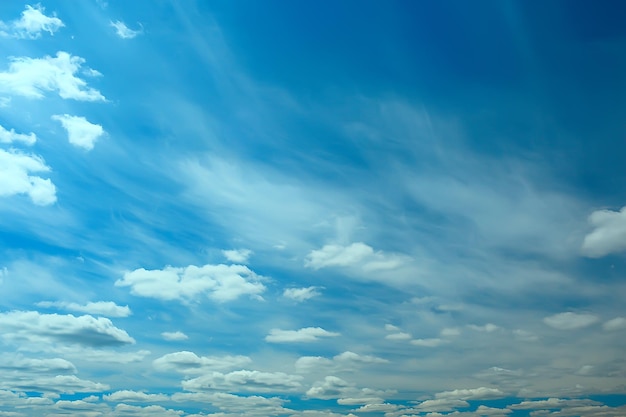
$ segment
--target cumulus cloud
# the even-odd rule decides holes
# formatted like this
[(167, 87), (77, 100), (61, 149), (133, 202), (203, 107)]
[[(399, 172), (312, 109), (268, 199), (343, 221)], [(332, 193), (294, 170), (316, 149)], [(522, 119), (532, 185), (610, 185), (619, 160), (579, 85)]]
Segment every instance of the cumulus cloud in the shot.
[(603, 324), (603, 329), (607, 331), (611, 331), (620, 330), (626, 329), (626, 318), (622, 317), (617, 317), (607, 321)]
[(345, 392), (353, 389), (353, 385), (338, 377), (334, 376), (326, 376), (323, 381), (316, 381), (311, 388), (306, 392), (306, 396), (310, 398), (327, 399), (338, 398), (344, 396)]
[(147, 394), (143, 392), (134, 391), (130, 390), (121, 390), (103, 396), (103, 400), (111, 402), (148, 402), (165, 401), (169, 400), (169, 396), (164, 394)]
[(59, 301), (55, 302), (47, 301), (43, 301), (36, 304), (38, 307), (51, 308), (51, 307), (65, 310), (77, 312), (104, 316), (109, 317), (129, 317), (132, 313), (128, 306), (120, 306), (111, 301), (107, 301), (89, 302), (85, 304), (81, 304), (70, 302), (65, 302)]
[(553, 328), (561, 330), (570, 330), (582, 328), (589, 326), (598, 321), (598, 317), (591, 314), (579, 314), (571, 312), (565, 312), (544, 318), (544, 323)]
[(178, 331), (174, 332), (162, 332), (161, 335), (165, 340), (170, 341), (177, 341), (186, 340), (189, 338), (188, 337), (185, 333)]
[(320, 337), (335, 337), (340, 335), (339, 333), (331, 332), (325, 330), (319, 327), (309, 327), (305, 328), (302, 328), (298, 330), (291, 330), (271, 329), (269, 335), (265, 336), (265, 341), (273, 343), (312, 342), (318, 341)]
[(86, 346), (118, 346), (136, 343), (124, 330), (115, 327), (109, 319), (101, 317), (97, 318), (87, 315), (76, 317), (72, 315), (42, 314), (36, 311), (12, 311), (0, 313), (0, 337), (6, 341), (41, 343), (68, 343)]
[(593, 258), (597, 258), (626, 250), (626, 205), (619, 212), (610, 210), (599, 210), (592, 213), (589, 218), (589, 222), (594, 229), (585, 237), (582, 246), (582, 251), (584, 255)]
[(496, 388), (478, 387), (479, 388), (463, 389), (457, 389), (449, 391), (446, 391), (435, 394), (435, 398), (441, 399), (442, 398), (450, 399), (471, 400), (481, 400), (501, 398), (506, 396), (506, 394)]
[(196, 299), (202, 294), (217, 302), (226, 302), (234, 300), (244, 295), (260, 298), (260, 294), (264, 292), (266, 288), (261, 282), (261, 277), (257, 275), (247, 267), (242, 265), (212, 265), (208, 264), (200, 267), (192, 265), (183, 268), (168, 266), (162, 270), (146, 270), (142, 268), (125, 273), (123, 278), (115, 282), (115, 286), (130, 287), (133, 295), (166, 300), (191, 301)]
[(250, 256), (253, 252), (248, 249), (236, 249), (232, 250), (223, 250), (222, 253), (226, 259), (232, 262), (244, 264), (248, 262)]
[(351, 267), (358, 266), (367, 271), (374, 271), (394, 269), (402, 265), (403, 261), (400, 257), (396, 255), (386, 254), (380, 251), (375, 252), (371, 246), (361, 242), (358, 242), (345, 246), (334, 244), (325, 245), (320, 250), (313, 250), (307, 255), (304, 266), (315, 269), (319, 269), (329, 267)]
[(141, 29), (137, 30), (133, 30), (127, 27), (124, 22), (118, 20), (114, 22), (111, 20), (110, 24), (116, 31), (117, 36), (123, 39), (131, 39), (142, 33)]
[(304, 288), (291, 288), (285, 289), (283, 293), (283, 297), (293, 300), (297, 302), (302, 302), (308, 300), (312, 298), (320, 295), (320, 291), (319, 293), (318, 288), (319, 287), (312, 286)]
[(192, 379), (182, 381), (182, 388), (189, 391), (213, 391), (240, 392), (244, 391), (253, 392), (287, 392), (296, 390), (301, 386), (300, 381), (302, 376), (291, 375), (281, 372), (265, 372), (246, 370), (238, 370), (226, 374), (218, 372), (210, 372)]
[(104, 134), (104, 130), (102, 126), (88, 121), (84, 117), (65, 114), (61, 115), (52, 115), (52, 119), (60, 122), (68, 134), (68, 140), (73, 145), (84, 149), (88, 151), (93, 149), (95, 142)]
[(346, 351), (337, 355), (330, 359), (319, 356), (304, 356), (299, 358), (295, 363), (296, 372), (307, 372), (311, 370), (318, 370), (322, 368), (331, 368), (334, 370), (339, 371), (354, 370), (362, 365), (388, 363), (388, 360), (374, 356), (368, 355), (361, 355), (350, 351)]
[(254, 416), (263, 417), (291, 413), (295, 411), (281, 407), (287, 400), (276, 397), (269, 398), (257, 395), (243, 396), (220, 392), (194, 392), (190, 393), (176, 393), (172, 395), (172, 401), (187, 403), (191, 401), (205, 403), (209, 403), (214, 406), (229, 413), (222, 416), (230, 416), (234, 415), (243, 416)]
[(0, 197), (6, 197), (21, 194), (27, 194), (35, 205), (46, 206), (56, 202), (56, 188), (50, 179), (45, 179), (39, 176), (31, 175), (33, 173), (48, 172), (50, 169), (41, 157), (30, 154), (25, 154), (15, 150), (6, 151), (0, 148)]
[(33, 377), (32, 378), (26, 377), (13, 380), (9, 379), (4, 379), (0, 380), (0, 388), (20, 391), (39, 392), (47, 392), (73, 394), (77, 392), (100, 392), (110, 389), (109, 385), (81, 379), (74, 375), (57, 375), (53, 377), (49, 376)]
[(441, 345), (449, 342), (450, 341), (444, 339), (438, 338), (428, 338), (426, 339), (414, 339), (410, 342), (412, 345), (426, 347), (437, 347)]
[(479, 325), (473, 325), (473, 324), (466, 326), (469, 328), (476, 331), (490, 333), (495, 331), (499, 329), (499, 326), (496, 325), (491, 323), (487, 323), (487, 324), (481, 326)]
[(74, 365), (70, 362), (61, 358), (48, 358), (44, 359), (34, 358), (28, 358), (21, 355), (12, 355), (4, 354), (0, 356), (0, 370), (2, 370), (5, 378), (8, 376), (8, 372), (33, 373), (73, 374), (77, 371)]
[(36, 39), (40, 37), (42, 32), (48, 32), (51, 36), (62, 27), (64, 27), (64, 23), (54, 13), (50, 16), (44, 15), (45, 8), (38, 4), (34, 6), (27, 5), (25, 10), (21, 13), (21, 18), (7, 23), (0, 21), (0, 35), (7, 37), (12, 37), (24, 39)]
[(385, 336), (385, 339), (398, 341), (403, 340), (410, 340), (412, 337), (412, 335), (408, 333), (404, 332), (395, 332), (397, 333), (392, 333)]
[(9, 130), (0, 125), (0, 143), (5, 143), (10, 144), (14, 142), (21, 142), (26, 145), (32, 145), (36, 142), (37, 138), (34, 133), (25, 134), (21, 133), (16, 133), (13, 128)]
[(237, 355), (217, 356), (197, 356), (195, 353), (187, 351), (181, 351), (167, 354), (153, 361), (154, 368), (161, 371), (173, 371), (189, 375), (192, 374), (201, 374), (209, 371), (224, 370), (242, 367), (252, 362), (250, 358), (246, 356)]
[(40, 58), (19, 57), (11, 58), (8, 70), (0, 73), (0, 92), (29, 98), (40, 99), (44, 97), (44, 92), (57, 92), (61, 98), (82, 101), (106, 101), (105, 97), (97, 90), (89, 87), (85, 81), (76, 75), (85, 62), (83, 58), (71, 55), (67, 52), (59, 51), (55, 57), (47, 56)]

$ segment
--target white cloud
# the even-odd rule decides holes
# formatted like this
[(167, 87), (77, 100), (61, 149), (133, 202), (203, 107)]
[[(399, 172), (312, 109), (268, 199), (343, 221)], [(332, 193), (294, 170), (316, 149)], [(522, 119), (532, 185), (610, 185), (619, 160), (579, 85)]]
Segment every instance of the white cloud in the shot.
[(25, 39), (36, 39), (40, 37), (42, 31), (48, 32), (51, 36), (62, 27), (65, 25), (54, 13), (51, 17), (44, 14), (45, 9), (40, 4), (33, 6), (27, 5), (25, 10), (21, 13), (21, 18), (8, 23), (0, 22), (0, 35), (4, 36), (8, 36)]
[(0, 72), (0, 92), (32, 98), (39, 99), (44, 97), (43, 91), (56, 91), (61, 98), (82, 101), (106, 101), (105, 97), (97, 90), (87, 87), (87, 83), (82, 79), (76, 76), (85, 60), (77, 56), (73, 56), (66, 52), (58, 51), (56, 57), (47, 56), (40, 58), (19, 57), (11, 59), (8, 71)]
[(172, 401), (187, 403), (191, 401), (205, 403), (209, 403), (214, 406), (229, 413), (230, 414), (219, 414), (219, 416), (248, 416), (263, 417), (290, 413), (294, 411), (283, 408), (282, 404), (287, 400), (276, 397), (269, 398), (257, 395), (241, 396), (220, 392), (213, 393), (209, 392), (195, 392), (193, 393), (176, 393), (172, 395)]
[[(432, 412), (451, 411), (457, 408), (469, 407), (469, 403), (467, 401), (458, 399), (450, 398), (439, 398), (437, 399), (425, 400), (414, 407), (413, 409), (422, 412)], [(407, 412), (404, 409), (403, 412)]]
[(4, 354), (0, 356), (0, 370), (2, 370), (6, 379), (8, 376), (8, 372), (39, 373), (70, 374), (76, 373), (76, 367), (70, 362), (61, 358), (48, 358), (44, 359), (34, 358), (27, 358), (21, 355), (10, 355)]
[(579, 314), (571, 312), (565, 312), (544, 318), (544, 323), (551, 327), (561, 330), (568, 330), (577, 329), (589, 326), (598, 321), (598, 317), (591, 314)]
[(385, 339), (392, 340), (398, 340), (396, 341), (403, 340), (410, 340), (412, 337), (412, 335), (408, 333), (402, 332), (399, 332), (395, 333), (389, 334), (385, 336)]
[(165, 340), (170, 341), (177, 341), (186, 340), (189, 338), (188, 337), (185, 333), (178, 331), (174, 332), (162, 332), (161, 335)]
[(245, 370), (238, 370), (226, 374), (218, 372), (210, 372), (196, 378), (181, 381), (183, 389), (191, 391), (216, 391), (239, 392), (245, 391), (254, 392), (285, 392), (297, 390), (301, 386), (300, 381), (303, 377), (277, 372), (265, 372)]
[(320, 291), (319, 293), (318, 288), (319, 287), (312, 286), (304, 288), (291, 288), (285, 289), (283, 293), (283, 297), (291, 299), (298, 302), (302, 302), (308, 300), (312, 298), (320, 295)]
[(121, 390), (103, 396), (103, 400), (111, 402), (150, 402), (165, 401), (169, 400), (169, 396), (164, 394), (147, 394), (143, 392), (134, 391), (128, 390)]
[(442, 392), (435, 394), (436, 399), (437, 398), (458, 399), (463, 400), (480, 400), (502, 398), (506, 396), (506, 394), (496, 388), (480, 387), (479, 388), (465, 389), (454, 389), (456, 390)]
[(490, 333), (495, 331), (499, 329), (499, 326), (496, 325), (491, 323), (487, 323), (487, 324), (481, 326), (472, 324), (467, 326), (469, 328), (476, 331)]
[(248, 249), (236, 249), (234, 250), (223, 250), (222, 253), (226, 259), (232, 262), (238, 263), (245, 264), (247, 263), (250, 256), (253, 252)]
[(48, 172), (50, 169), (41, 157), (29, 154), (24, 154), (14, 150), (6, 151), (0, 148), (0, 197), (6, 197), (21, 194), (27, 194), (34, 204), (43, 206), (52, 204), (56, 202), (56, 188), (50, 179), (44, 179), (38, 176), (32, 176), (31, 173)]
[(83, 117), (65, 114), (61, 115), (52, 115), (52, 119), (60, 122), (68, 134), (68, 140), (72, 145), (88, 150), (86, 151), (93, 149), (95, 142), (104, 134), (104, 130), (101, 125), (91, 123)]
[(589, 218), (589, 222), (594, 230), (585, 236), (582, 246), (582, 251), (584, 255), (593, 258), (597, 258), (626, 250), (626, 205), (619, 212), (610, 210), (599, 210), (592, 213)]
[(136, 343), (124, 330), (115, 327), (109, 319), (101, 317), (96, 318), (86, 315), (76, 317), (72, 315), (42, 314), (36, 311), (12, 311), (0, 313), (0, 337), (6, 341), (41, 343), (68, 343), (87, 346), (117, 346)]
[(64, 302), (58, 301), (56, 302), (45, 301), (35, 304), (39, 307), (49, 308), (52, 307), (72, 311), (90, 314), (100, 315), (108, 317), (129, 317), (132, 313), (128, 306), (120, 306), (111, 301), (107, 301), (89, 302), (85, 304), (81, 304), (70, 302)]
[(331, 369), (335, 371), (352, 371), (363, 365), (388, 363), (388, 360), (374, 356), (368, 355), (361, 355), (350, 351), (346, 351), (337, 355), (330, 359), (319, 356), (304, 356), (299, 358), (295, 363), (295, 367), (297, 372), (301, 373), (313, 370), (318, 370), (322, 368)]
[(127, 27), (125, 23), (121, 21), (114, 21), (116, 22), (110, 21), (110, 25), (116, 29), (116, 33), (120, 38), (125, 39), (131, 39), (142, 33), (141, 29), (137, 30), (133, 30)]
[(180, 417), (184, 412), (177, 410), (169, 409), (156, 405), (150, 405), (145, 407), (129, 405), (122, 403), (116, 405), (112, 417), (151, 417), (155, 416), (162, 417)]
[(387, 270), (397, 268), (403, 264), (403, 259), (396, 255), (386, 254), (380, 251), (375, 252), (371, 246), (361, 242), (357, 242), (346, 246), (335, 244), (329, 244), (324, 246), (318, 250), (312, 250), (307, 256), (305, 262), (305, 266), (310, 268), (317, 269), (328, 267), (351, 267), (358, 266), (366, 271), (372, 271)]
[(450, 341), (444, 339), (438, 338), (428, 338), (426, 339), (413, 339), (410, 343), (416, 346), (429, 347), (437, 347), (441, 345), (449, 342)]
[(0, 380), (0, 388), (21, 391), (62, 393), (73, 394), (77, 392), (98, 392), (110, 389), (108, 385), (87, 380), (81, 379), (74, 375), (57, 375), (53, 377), (47, 376), (28, 378), (22, 378), (15, 380), (10, 380), (4, 379)]
[(266, 288), (260, 281), (261, 277), (257, 275), (247, 267), (242, 265), (212, 265), (208, 264), (200, 267), (193, 265), (182, 268), (168, 266), (162, 270), (146, 270), (142, 268), (124, 274), (123, 278), (115, 282), (115, 286), (131, 286), (131, 293), (139, 296), (167, 300), (191, 301), (204, 294), (216, 302), (225, 302), (234, 300), (245, 294), (260, 299), (260, 294), (264, 292)]
[(26, 145), (32, 145), (36, 142), (37, 138), (35, 134), (31, 132), (30, 134), (26, 134), (16, 133), (13, 128), (9, 130), (0, 125), (0, 143), (7, 143), (9, 144), (15, 142), (21, 142)]
[(461, 332), (458, 328), (445, 328), (441, 330), (440, 335), (443, 337), (452, 337), (459, 336)]
[(612, 331), (626, 329), (626, 318), (622, 317), (617, 317), (607, 321), (603, 324), (603, 329), (607, 331)]
[(291, 330), (271, 329), (269, 334), (265, 338), (266, 342), (277, 343), (308, 342), (313, 342), (318, 341), (320, 337), (335, 337), (340, 335), (339, 333), (331, 332), (325, 330), (319, 327), (309, 327), (307, 328), (302, 328), (298, 330)]
[(327, 399), (338, 398), (344, 396), (345, 393), (354, 389), (353, 385), (342, 379), (335, 376), (326, 376), (324, 380), (315, 382), (311, 388), (306, 392), (306, 396), (310, 398)]
[(250, 357), (238, 355), (234, 356), (229, 355), (225, 356), (197, 356), (195, 353), (187, 351), (181, 351), (165, 355), (153, 361), (154, 368), (161, 371), (174, 371), (185, 374), (201, 374), (210, 371), (231, 369), (241, 367), (251, 363)]

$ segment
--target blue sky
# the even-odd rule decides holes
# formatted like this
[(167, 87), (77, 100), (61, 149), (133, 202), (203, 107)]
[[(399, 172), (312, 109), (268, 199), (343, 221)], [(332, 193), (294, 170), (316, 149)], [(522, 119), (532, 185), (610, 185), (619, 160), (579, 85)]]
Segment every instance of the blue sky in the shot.
[(366, 417), (485, 416), (623, 416), (626, 412), (626, 282), (626, 195), (623, 163), (626, 99), (626, 5), (617, 1), (402, 1), (370, 2), (134, 1), (95, 0), (78, 2), (0, 3), (0, 374), (0, 416)]

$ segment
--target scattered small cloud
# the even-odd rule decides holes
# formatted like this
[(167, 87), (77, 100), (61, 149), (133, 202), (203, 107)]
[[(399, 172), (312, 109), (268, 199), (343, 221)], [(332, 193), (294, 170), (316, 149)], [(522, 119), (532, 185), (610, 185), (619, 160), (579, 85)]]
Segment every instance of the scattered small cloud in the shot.
[(174, 300), (188, 302), (196, 299), (202, 294), (217, 302), (228, 302), (245, 295), (260, 299), (260, 295), (267, 288), (260, 282), (261, 278), (247, 267), (242, 265), (208, 265), (201, 266), (173, 267), (169, 266), (161, 270), (146, 270), (142, 268), (125, 273), (122, 279), (116, 280), (115, 285), (119, 287), (130, 287), (133, 295), (170, 301)]
[(376, 251), (370, 246), (362, 242), (358, 242), (345, 246), (334, 244), (329, 244), (324, 246), (318, 250), (312, 250), (307, 256), (305, 262), (305, 266), (313, 269), (318, 269), (330, 267), (353, 267), (358, 266), (366, 271), (377, 271), (395, 269), (403, 264), (403, 260), (400, 256)]
[(500, 327), (496, 325), (491, 323), (487, 323), (487, 324), (480, 326), (482, 325), (477, 325), (471, 324), (466, 327), (479, 332), (490, 333), (491, 333), (499, 329), (500, 329)]
[(302, 376), (291, 375), (281, 372), (264, 372), (253, 370), (238, 370), (226, 374), (219, 372), (211, 372), (192, 379), (182, 380), (182, 388), (188, 391), (214, 391), (239, 392), (290, 392), (300, 389)]
[(130, 390), (123, 390), (119, 391), (116, 391), (110, 394), (104, 395), (102, 397), (103, 400), (111, 402), (153, 402), (166, 401), (170, 399), (169, 395), (161, 394), (147, 394), (143, 392), (134, 391)]
[(237, 249), (233, 250), (223, 250), (222, 253), (226, 259), (232, 262), (244, 264), (248, 263), (249, 257), (253, 252), (248, 249)]
[(57, 201), (56, 192), (56, 188), (50, 179), (45, 179), (39, 176), (31, 175), (33, 173), (48, 172), (50, 169), (42, 158), (36, 155), (22, 153), (16, 150), (12, 150), (6, 151), (0, 148), (0, 197), (7, 197), (20, 194), (25, 194), (29, 196), (32, 202), (36, 205), (45, 206), (53, 204)]
[(111, 301), (106, 301), (90, 302), (85, 304), (81, 304), (70, 302), (65, 302), (59, 301), (55, 302), (47, 301), (43, 301), (36, 304), (38, 307), (51, 308), (51, 307), (65, 310), (98, 315), (109, 317), (128, 317), (133, 313), (128, 306), (120, 306)]
[(170, 341), (179, 341), (186, 340), (189, 338), (188, 337), (185, 333), (178, 331), (174, 332), (162, 332), (161, 335), (165, 340)]
[(414, 339), (410, 342), (412, 345), (426, 347), (437, 347), (442, 345), (443, 344), (449, 343), (449, 340), (447, 340), (439, 338), (429, 338), (425, 339)]
[(13, 128), (9, 130), (0, 125), (0, 143), (10, 144), (14, 142), (20, 142), (28, 146), (32, 145), (36, 142), (37, 138), (34, 133), (25, 134), (21, 133), (16, 133)]
[(95, 142), (104, 134), (104, 130), (101, 125), (91, 123), (83, 117), (65, 114), (61, 115), (53, 115), (52, 119), (60, 122), (67, 132), (69, 142), (73, 145), (84, 149), (88, 151), (93, 149)]
[(142, 33), (143, 31), (140, 24), (140, 29), (136, 30), (131, 29), (123, 22), (118, 20), (114, 22), (111, 20), (110, 24), (116, 31), (117, 36), (123, 39), (131, 39)]
[(624, 317), (616, 317), (605, 322), (602, 326), (604, 330), (609, 331), (613, 331), (626, 329), (626, 318)]
[(71, 99), (79, 101), (105, 101), (106, 99), (98, 90), (88, 87), (86, 81), (76, 76), (85, 62), (83, 58), (59, 51), (55, 57), (47, 56), (41, 58), (19, 57), (11, 58), (8, 70), (0, 73), (0, 93), (15, 95), (33, 99), (40, 99), (44, 97), (44, 92), (56, 92), (62, 99)]
[(173, 371), (188, 375), (193, 374), (202, 374), (214, 371), (221, 371), (236, 368), (240, 368), (251, 363), (251, 359), (246, 356), (237, 355), (215, 356), (199, 356), (192, 352), (188, 351), (181, 351), (167, 354), (153, 361), (154, 368), (161, 371)]
[(599, 258), (610, 254), (622, 252), (626, 250), (626, 206), (619, 211), (605, 210), (594, 211), (589, 218), (589, 222), (593, 228), (591, 232), (585, 236), (582, 246), (582, 253), (586, 256), (592, 258)]
[(318, 341), (322, 337), (335, 337), (340, 335), (339, 333), (331, 332), (325, 330), (319, 327), (309, 327), (296, 330), (291, 330), (271, 329), (269, 334), (265, 338), (266, 341), (272, 343), (305, 343)]
[(571, 312), (565, 312), (544, 318), (544, 323), (553, 328), (561, 330), (572, 330), (587, 327), (595, 323), (599, 320), (597, 316), (590, 314), (579, 314)]
[(297, 302), (303, 302), (317, 296), (321, 294), (318, 290), (318, 287), (310, 286), (311, 287), (299, 288), (291, 288), (285, 289), (283, 293), (283, 297), (293, 300)]
[(22, 13), (20, 19), (6, 23), (0, 21), (0, 36), (11, 37), (22, 39), (37, 39), (41, 37), (42, 32), (47, 32), (52, 35), (61, 28), (65, 26), (63, 22), (54, 13), (50, 16), (44, 15), (45, 8), (38, 4), (34, 6), (26, 5), (26, 9)]

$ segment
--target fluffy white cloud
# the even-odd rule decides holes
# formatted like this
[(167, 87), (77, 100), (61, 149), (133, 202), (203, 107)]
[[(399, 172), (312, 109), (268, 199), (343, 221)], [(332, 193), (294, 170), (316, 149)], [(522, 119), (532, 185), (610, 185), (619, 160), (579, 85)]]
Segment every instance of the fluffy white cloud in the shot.
[(462, 400), (480, 400), (502, 398), (506, 396), (506, 394), (496, 388), (478, 387), (479, 388), (465, 389), (457, 389), (449, 391), (446, 391), (435, 394), (435, 398), (459, 399)]
[(26, 145), (32, 145), (36, 142), (37, 138), (35, 134), (33, 133), (28, 134), (16, 133), (13, 128), (9, 130), (0, 125), (0, 143), (6, 143), (10, 144), (14, 142), (21, 142)]
[(146, 270), (142, 268), (124, 274), (124, 278), (116, 281), (115, 286), (126, 286), (131, 287), (131, 294), (164, 300), (171, 300), (190, 301), (196, 299), (200, 294), (205, 294), (211, 299), (217, 302), (225, 302), (234, 300), (244, 295), (252, 296), (259, 298), (266, 288), (261, 282), (261, 278), (247, 267), (242, 265), (212, 265), (208, 264), (200, 267), (192, 265), (184, 268), (178, 268), (169, 266), (161, 270)]
[(232, 369), (241, 367), (251, 363), (251, 359), (246, 356), (237, 355), (233, 356), (229, 355), (225, 356), (197, 356), (195, 353), (187, 351), (181, 351), (165, 355), (153, 361), (153, 365), (157, 370), (164, 371), (174, 371), (185, 374), (201, 374), (210, 371)]
[(162, 332), (161, 335), (165, 340), (170, 341), (177, 341), (186, 340), (189, 338), (188, 337), (185, 333), (178, 331), (174, 332)]
[(151, 417), (155, 416), (162, 417), (178, 417), (184, 414), (182, 411), (164, 408), (164, 407), (156, 405), (151, 405), (143, 407), (139, 406), (134, 406), (121, 403), (116, 406), (111, 417)]
[(77, 392), (98, 392), (110, 389), (108, 385), (87, 380), (81, 379), (74, 375), (55, 375), (57, 376), (23, 377), (15, 380), (9, 379), (4, 379), (0, 380), (0, 388), (5, 389), (21, 391), (62, 393), (73, 394)]
[(598, 321), (598, 317), (591, 314), (579, 314), (571, 312), (565, 312), (544, 318), (544, 323), (551, 327), (561, 330), (568, 330), (577, 329), (589, 326)]
[(314, 286), (302, 288), (291, 288), (285, 289), (283, 293), (283, 297), (291, 299), (298, 302), (302, 302), (312, 298), (320, 295), (318, 288)]
[(65, 25), (54, 13), (51, 17), (44, 14), (45, 10), (40, 4), (33, 6), (27, 5), (25, 10), (21, 13), (21, 18), (8, 23), (0, 22), (0, 35), (5, 36), (9, 36), (17, 38), (36, 39), (40, 37), (42, 32), (47, 32), (52, 35)]
[(320, 337), (335, 337), (340, 335), (339, 333), (331, 332), (325, 330), (319, 327), (309, 327), (307, 328), (302, 328), (298, 330), (291, 330), (271, 329), (269, 334), (265, 338), (266, 342), (277, 343), (306, 342), (313, 342), (318, 341)]
[[(421, 412), (434, 412), (451, 411), (457, 408), (462, 408), (470, 406), (467, 401), (458, 399), (450, 398), (439, 398), (437, 399), (426, 400), (413, 407), (413, 411), (414, 410)], [(404, 409), (403, 412), (407, 412)]]
[(323, 381), (316, 381), (313, 385), (306, 393), (307, 397), (311, 398), (326, 399), (338, 398), (343, 396), (349, 391), (354, 390), (354, 385), (336, 376), (326, 376)]
[(101, 317), (97, 318), (87, 315), (76, 317), (72, 315), (42, 314), (36, 311), (13, 311), (0, 313), (0, 338), (7, 341), (41, 343), (48, 343), (55, 342), (75, 344), (87, 346), (111, 346), (131, 344), (136, 342), (123, 330), (115, 327), (109, 319)]
[(413, 339), (410, 343), (416, 346), (429, 347), (437, 347), (441, 345), (449, 342), (450, 341), (444, 339), (438, 338), (428, 338), (426, 339)]
[(375, 271), (393, 269), (401, 266), (403, 262), (402, 258), (396, 255), (385, 254), (379, 251), (375, 252), (371, 246), (361, 242), (358, 242), (345, 246), (334, 244), (325, 245), (321, 249), (311, 251), (307, 256), (305, 262), (305, 266), (310, 268), (317, 269), (328, 267), (351, 267), (358, 266), (366, 271)]
[(545, 409), (557, 409), (569, 407), (576, 407), (587, 406), (602, 405), (599, 402), (586, 399), (571, 399), (549, 398), (546, 400), (533, 400), (523, 401), (517, 404), (512, 404), (507, 407), (513, 410), (522, 410)]
[(38, 307), (49, 308), (57, 308), (65, 310), (111, 317), (129, 317), (132, 313), (128, 306), (120, 306), (111, 301), (107, 301), (89, 302), (85, 304), (81, 304), (70, 302), (57, 301), (57, 302), (44, 301), (36, 304)]
[(32, 173), (47, 172), (50, 170), (41, 157), (34, 155), (26, 154), (13, 150), (6, 151), (0, 148), (0, 197), (6, 197), (21, 194), (27, 194), (34, 204), (43, 206), (52, 204), (56, 202), (56, 188), (50, 179), (44, 179), (38, 176), (29, 175)]
[(34, 358), (27, 358), (21, 355), (12, 355), (4, 354), (0, 356), (0, 370), (2, 370), (6, 379), (8, 371), (9, 372), (42, 373), (67, 374), (71, 374), (76, 373), (76, 367), (70, 362), (61, 358), (48, 358), (44, 359)]
[(231, 414), (226, 415), (256, 416), (263, 417), (290, 413), (294, 411), (281, 407), (286, 400), (276, 397), (269, 398), (257, 395), (241, 396), (220, 392), (195, 392), (191, 393), (176, 393), (172, 395), (172, 401), (189, 403), (190, 401), (208, 403)]
[(617, 317), (606, 321), (603, 325), (603, 329), (607, 331), (612, 331), (626, 329), (626, 318), (622, 317)]
[(73, 56), (66, 52), (58, 51), (56, 57), (47, 56), (40, 58), (19, 57), (11, 58), (8, 71), (0, 72), (0, 92), (32, 98), (39, 99), (44, 97), (44, 92), (51, 91), (57, 92), (61, 98), (83, 101), (105, 101), (105, 98), (98, 90), (88, 87), (86, 81), (76, 76), (85, 60), (77, 56)]
[(385, 336), (385, 339), (392, 340), (410, 340), (412, 337), (412, 335), (408, 333), (402, 332), (398, 332), (396, 333), (392, 333)]
[(589, 223), (593, 226), (593, 230), (584, 239), (582, 246), (582, 253), (588, 257), (597, 258), (626, 250), (626, 205), (619, 212), (610, 210), (599, 210), (592, 213), (589, 218)]
[(83, 117), (64, 114), (62, 115), (52, 115), (52, 119), (60, 122), (68, 134), (68, 140), (73, 145), (88, 150), (93, 149), (95, 142), (104, 134), (104, 130), (101, 125), (91, 123)]
[(469, 328), (476, 331), (490, 333), (495, 331), (499, 329), (499, 326), (496, 325), (491, 323), (487, 323), (487, 324), (481, 326), (479, 325), (473, 325), (473, 324), (466, 326)]
[(164, 394), (147, 394), (143, 392), (134, 391), (128, 390), (121, 390), (103, 396), (103, 400), (111, 402), (150, 402), (165, 401), (169, 400), (169, 396)]
[(121, 21), (114, 21), (116, 22), (110, 21), (110, 25), (115, 28), (117, 36), (123, 39), (131, 39), (142, 33), (142, 30), (133, 30), (127, 27), (125, 23)]
[(214, 391), (241, 392), (245, 391), (252, 392), (285, 392), (297, 390), (301, 386), (300, 381), (303, 377), (279, 372), (265, 372), (246, 370), (238, 370), (226, 374), (218, 372), (210, 372), (196, 378), (182, 381), (183, 389), (191, 391)]
[(307, 372), (311, 370), (318, 370), (322, 368), (331, 368), (336, 371), (351, 371), (363, 365), (388, 363), (388, 360), (369, 355), (361, 355), (350, 351), (346, 351), (337, 355), (330, 359), (319, 356), (304, 356), (299, 358), (295, 363), (296, 372)]
[(244, 264), (248, 262), (250, 256), (253, 252), (248, 249), (236, 249), (232, 250), (223, 250), (222, 253), (226, 259), (232, 262)]

